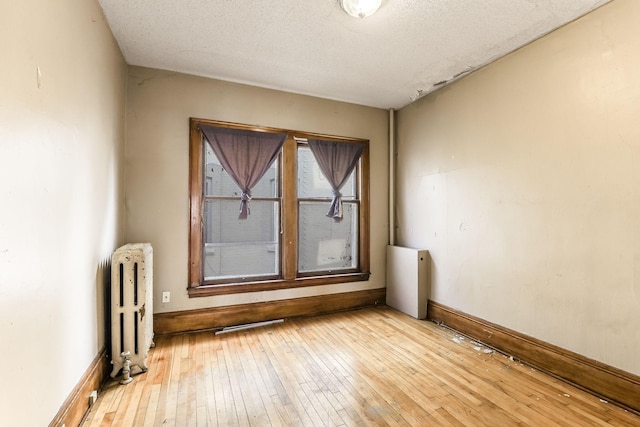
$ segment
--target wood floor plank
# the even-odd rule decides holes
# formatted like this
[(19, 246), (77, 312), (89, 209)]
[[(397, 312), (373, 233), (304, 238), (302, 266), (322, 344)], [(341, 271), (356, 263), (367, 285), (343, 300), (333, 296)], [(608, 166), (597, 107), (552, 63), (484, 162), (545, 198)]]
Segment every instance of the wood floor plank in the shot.
[(100, 427), (107, 427), (112, 426), (113, 420), (116, 414), (116, 412), (110, 412), (106, 413), (104, 418), (101, 420)]
[(108, 413), (112, 403), (117, 398), (117, 393), (111, 390), (117, 385), (114, 383), (109, 383), (104, 388), (96, 403), (93, 406), (84, 421), (86, 426), (100, 426), (107, 413)]
[(195, 416), (193, 409), (195, 401), (195, 394), (193, 384), (193, 374), (190, 369), (190, 361), (188, 357), (180, 357), (179, 368), (180, 375), (177, 388), (177, 402), (175, 416), (175, 422), (177, 426), (186, 426), (190, 424), (190, 419)]
[[(322, 425), (321, 417), (318, 413), (301, 386), (306, 380), (298, 366), (296, 366), (296, 360), (293, 356), (293, 351), (290, 344), (294, 342), (290, 333), (290, 329), (276, 326), (272, 335), (268, 339), (273, 357), (279, 352), (278, 358), (281, 362), (277, 366), (278, 375), (282, 378), (287, 394), (295, 408), (296, 412), (305, 425), (311, 425), (318, 426)], [(277, 341), (273, 338), (279, 337)]]
[[(138, 377), (138, 380), (131, 384), (133, 387), (129, 387), (130, 391), (133, 388), (133, 392), (129, 399), (132, 404), (129, 404), (122, 420), (120, 425), (140, 425), (134, 422), (136, 415), (137, 411), (146, 405), (142, 402), (142, 395), (144, 387), (144, 381), (140, 381), (140, 377)], [(134, 404), (139, 401), (141, 403)]]
[[(260, 345), (259, 349), (263, 355), (261, 365), (261, 372), (268, 389), (271, 397), (271, 401), (277, 409), (281, 419), (283, 419), (286, 425), (303, 425), (305, 424), (297, 408), (301, 406), (296, 397), (289, 394), (288, 388), (283, 381), (285, 379), (277, 372), (282, 369), (276, 362), (275, 355), (269, 345), (269, 341), (265, 337), (257, 336), (255, 341)], [(266, 335), (272, 335), (271, 331)]]
[(155, 414), (157, 412), (158, 404), (160, 399), (161, 385), (159, 384), (152, 384), (149, 388), (149, 399), (144, 416), (143, 427), (150, 427), (154, 426)]
[(208, 334), (199, 334), (198, 337), (202, 360), (202, 375), (197, 378), (201, 378), (198, 382), (198, 410), (198, 417), (199, 425), (213, 426), (217, 425), (216, 416), (215, 388), (213, 381), (211, 350), (212, 335)]
[(222, 348), (222, 342), (218, 341), (211, 354), (213, 360), (215, 360), (215, 367), (212, 372), (213, 376), (213, 382), (216, 386), (215, 390), (216, 408), (216, 417), (218, 425), (233, 425), (234, 421), (237, 425), (235, 414), (235, 409), (231, 392), (231, 386), (229, 383), (229, 379), (226, 362)]
[(238, 365), (238, 359), (242, 356), (237, 354), (237, 350), (234, 344), (232, 336), (229, 334), (223, 337), (223, 344), (222, 348), (228, 368), (229, 381), (228, 382), (231, 390), (232, 408), (234, 408), (235, 418), (237, 425), (244, 426), (249, 426), (250, 424), (245, 401), (241, 387), (245, 380)]
[[(148, 386), (144, 383), (140, 382), (141, 383), (137, 383), (136, 387), (140, 386), (140, 392), (139, 403), (134, 414), (133, 425), (137, 426), (141, 426), (144, 424), (144, 420), (147, 413), (147, 408), (149, 404), (152, 388)], [(145, 382), (149, 380), (148, 372), (146, 376)]]
[(302, 370), (306, 382), (302, 385), (305, 392), (312, 403), (318, 414), (321, 419), (325, 420), (324, 425), (340, 425), (344, 423), (337, 411), (343, 408), (335, 399), (332, 392), (336, 387), (327, 380), (325, 373), (318, 364), (314, 361), (312, 353), (308, 351), (304, 343), (313, 338), (309, 335), (304, 336), (300, 335), (300, 329), (294, 329), (292, 332), (295, 342), (299, 343), (294, 352), (295, 359), (303, 361)]
[(120, 397), (117, 401), (113, 401), (115, 406), (111, 406), (115, 413), (113, 420), (113, 425), (116, 426), (123, 425), (123, 423), (129, 407), (136, 407), (138, 403), (131, 400), (135, 390), (135, 385), (132, 387), (124, 387)]
[[(356, 408), (360, 409), (362, 414), (368, 423), (373, 423), (377, 425), (400, 425), (406, 422), (393, 406), (388, 404), (377, 385), (371, 386), (368, 369), (365, 363), (358, 360), (357, 355), (370, 353), (369, 349), (356, 348), (355, 353), (352, 344), (357, 341), (357, 337), (351, 336), (347, 326), (337, 316), (334, 320), (339, 328), (326, 331), (326, 337), (343, 351), (335, 352), (330, 355), (334, 360), (336, 368), (342, 373), (347, 382), (346, 387), (347, 394), (356, 396)], [(363, 368), (367, 372), (360, 372)]]
[(181, 359), (180, 355), (181, 353), (183, 337), (179, 336), (170, 337), (171, 343), (171, 352), (170, 350), (171, 364), (166, 381), (166, 389), (164, 393), (163, 406), (164, 412), (158, 414), (160, 418), (155, 420), (158, 425), (164, 425), (175, 426), (176, 422), (178, 402), (178, 394), (181, 371), (180, 372)]
[[(428, 414), (420, 405), (413, 405), (411, 401), (405, 400), (406, 395), (391, 384), (377, 379), (375, 369), (368, 367), (365, 362), (359, 369), (359, 377), (364, 387), (374, 390), (377, 396), (372, 399), (377, 403), (376, 413), (381, 411), (378, 409), (385, 407), (385, 402), (388, 406), (384, 416), (392, 417), (388, 422), (408, 423), (411, 425), (419, 425), (427, 418)], [(376, 367), (376, 363), (372, 363), (368, 366)]]
[(253, 356), (246, 342), (246, 335), (252, 332), (248, 332), (244, 334), (234, 334), (233, 341), (235, 345), (235, 349), (234, 353), (238, 355), (237, 360), (237, 367), (240, 378), (239, 382), (240, 388), (245, 404), (245, 408), (250, 425), (255, 426), (269, 425), (269, 418), (265, 403), (264, 403), (257, 386), (260, 380), (255, 371), (251, 369), (250, 365), (253, 361)]
[(246, 349), (247, 356), (244, 360), (243, 365), (246, 377), (253, 379), (253, 386), (255, 390), (256, 396), (259, 400), (260, 404), (263, 406), (267, 416), (264, 423), (276, 426), (284, 425), (284, 421), (281, 417), (281, 415), (277, 410), (271, 399), (273, 388), (268, 388), (261, 368), (262, 352), (255, 350), (260, 350), (261, 346), (255, 339), (255, 334), (250, 332), (240, 336), (240, 339)]
[(408, 425), (461, 426), (475, 425), (614, 426), (640, 425), (640, 417), (473, 341), (453, 331), (429, 322), (416, 320), (385, 307), (379, 307), (300, 319), (291, 319), (279, 324), (219, 335), (210, 332), (156, 337), (156, 347), (150, 350), (149, 371), (135, 376), (132, 384), (120, 385), (115, 380), (107, 382), (82, 426), (201, 426), (404, 426)]
[(376, 389), (365, 386), (366, 382), (366, 375), (359, 375), (350, 368), (352, 360), (352, 353), (349, 347), (351, 339), (337, 336), (332, 333), (323, 335), (324, 342), (319, 344), (315, 350), (320, 354), (326, 353), (326, 349), (339, 349), (339, 351), (330, 351), (325, 354), (333, 365), (335, 375), (334, 379), (340, 384), (341, 396), (345, 396), (360, 420), (365, 420), (365, 424), (386, 425), (399, 425), (402, 419), (394, 408), (385, 406), (384, 399)]

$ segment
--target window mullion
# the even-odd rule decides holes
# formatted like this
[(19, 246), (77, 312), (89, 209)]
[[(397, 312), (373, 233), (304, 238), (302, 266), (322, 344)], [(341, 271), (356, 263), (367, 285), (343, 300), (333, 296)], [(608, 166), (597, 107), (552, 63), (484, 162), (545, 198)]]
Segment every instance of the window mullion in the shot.
[(297, 154), (297, 144), (293, 137), (289, 136), (284, 144), (283, 151), (282, 186), (283, 190), (282, 212), (283, 218), (282, 253), (283, 267), (282, 265), (283, 279), (295, 279), (297, 275), (298, 239), (298, 224), (297, 179), (296, 180), (297, 172), (296, 166)]

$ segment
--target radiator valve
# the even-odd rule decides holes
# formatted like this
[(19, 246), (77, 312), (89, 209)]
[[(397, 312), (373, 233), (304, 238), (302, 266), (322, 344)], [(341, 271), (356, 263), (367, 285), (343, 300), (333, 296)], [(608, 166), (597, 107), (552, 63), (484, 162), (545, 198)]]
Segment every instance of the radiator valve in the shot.
[(131, 352), (123, 352), (122, 351), (121, 356), (124, 360), (123, 365), (123, 377), (120, 383), (124, 385), (129, 383), (133, 381), (133, 379), (130, 375), (131, 369), (131, 361), (129, 356)]

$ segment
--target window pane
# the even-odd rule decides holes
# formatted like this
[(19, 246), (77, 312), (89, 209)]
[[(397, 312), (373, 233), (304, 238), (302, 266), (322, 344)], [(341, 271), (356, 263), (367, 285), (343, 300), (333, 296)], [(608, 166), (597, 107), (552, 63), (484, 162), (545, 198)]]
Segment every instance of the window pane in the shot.
[(357, 268), (358, 250), (358, 204), (345, 202), (343, 206), (343, 220), (339, 223), (326, 216), (330, 203), (322, 202), (299, 202), (299, 272), (330, 271)]
[[(298, 198), (332, 198), (332, 193), (331, 186), (322, 173), (310, 149), (306, 146), (298, 146)], [(356, 194), (355, 187), (355, 176), (356, 168), (354, 170), (342, 188), (343, 199), (355, 199)]]
[[(207, 142), (203, 142), (205, 147), (205, 164), (204, 168), (205, 174), (205, 185), (204, 194), (208, 196), (222, 196), (231, 197), (235, 196), (240, 197), (241, 190), (223, 169), (220, 162)], [(252, 197), (277, 197), (278, 191), (277, 178), (278, 180), (277, 159), (265, 174), (252, 190)]]
[(238, 220), (240, 200), (206, 200), (204, 208), (204, 239), (205, 245), (203, 257), (204, 265), (204, 275), (206, 280), (213, 280), (231, 277), (243, 277), (272, 275), (279, 275), (279, 201), (258, 201), (254, 200), (250, 202), (250, 214), (247, 220)]

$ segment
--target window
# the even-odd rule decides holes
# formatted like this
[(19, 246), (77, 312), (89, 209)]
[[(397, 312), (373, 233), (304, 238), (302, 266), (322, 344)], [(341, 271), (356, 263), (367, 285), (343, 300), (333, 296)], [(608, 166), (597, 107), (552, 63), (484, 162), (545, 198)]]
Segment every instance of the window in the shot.
[(205, 143), (203, 148), (205, 152), (204, 175), (206, 183), (203, 195), (203, 206), (204, 212), (202, 223), (204, 237), (203, 244), (204, 251), (202, 256), (203, 268), (203, 278), (205, 282), (218, 282), (242, 280), (251, 280), (255, 278), (277, 278), (280, 272), (279, 263), (279, 230), (280, 216), (279, 181), (277, 162), (273, 163), (266, 173), (253, 188), (250, 204), (250, 215), (244, 220), (238, 219), (238, 206), (241, 195), (241, 191), (225, 170), (209, 145)]
[[(190, 231), (189, 254), (189, 296), (202, 296), (369, 280), (368, 140), (347, 138), (197, 119), (190, 120)], [(230, 129), (262, 136), (280, 134), (284, 140), (273, 161), (252, 188), (250, 197), (244, 196), (225, 157), (215, 143), (209, 143), (201, 131), (211, 127), (226, 133)], [(320, 158), (316, 147), (319, 143), (344, 149), (358, 150), (355, 166), (351, 172), (342, 176), (344, 183), (340, 189), (341, 203), (337, 204), (332, 191), (332, 184), (326, 177), (326, 162)], [(330, 207), (341, 210), (342, 220), (337, 220), (326, 215)], [(248, 200), (246, 219), (238, 219), (242, 199)]]

